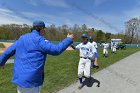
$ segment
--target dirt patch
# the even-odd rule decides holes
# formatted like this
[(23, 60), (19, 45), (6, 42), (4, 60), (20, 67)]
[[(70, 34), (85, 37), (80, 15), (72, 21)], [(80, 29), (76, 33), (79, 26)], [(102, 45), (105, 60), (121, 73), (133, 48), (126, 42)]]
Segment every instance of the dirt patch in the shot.
[(5, 49), (12, 45), (14, 43), (8, 42), (0, 42), (4, 44), (3, 45), (5, 46)]
[(65, 50), (75, 50), (73, 48), (69, 47)]
[(0, 48), (0, 53), (3, 53), (7, 48), (13, 44), (14, 43), (8, 42), (0, 42), (0, 43), (4, 45), (4, 48)]
[(4, 51), (4, 49), (0, 49), (0, 53), (1, 55)]

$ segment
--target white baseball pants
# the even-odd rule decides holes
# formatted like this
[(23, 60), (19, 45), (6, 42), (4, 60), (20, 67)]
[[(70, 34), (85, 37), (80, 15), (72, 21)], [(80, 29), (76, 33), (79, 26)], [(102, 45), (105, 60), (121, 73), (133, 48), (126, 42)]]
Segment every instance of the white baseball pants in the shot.
[(108, 54), (108, 50), (107, 49), (103, 49), (103, 54)]
[(82, 78), (84, 72), (84, 76), (88, 78), (90, 77), (90, 72), (91, 64), (91, 60), (89, 59), (80, 58), (79, 64), (78, 67), (78, 77), (81, 78)]
[(116, 48), (113, 47), (113, 52), (116, 52)]

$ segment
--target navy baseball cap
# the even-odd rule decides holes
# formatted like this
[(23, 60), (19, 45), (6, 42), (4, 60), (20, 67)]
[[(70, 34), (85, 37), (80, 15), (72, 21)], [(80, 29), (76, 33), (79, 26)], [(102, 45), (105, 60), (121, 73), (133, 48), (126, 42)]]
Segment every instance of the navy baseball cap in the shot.
[(34, 21), (33, 23), (33, 27), (44, 27), (45, 29), (45, 23), (42, 21), (37, 20), (39, 21)]
[(88, 35), (84, 33), (84, 35), (83, 33), (81, 37), (84, 38), (88, 38)]
[(89, 39), (90, 40), (94, 40), (94, 38), (90, 36)]

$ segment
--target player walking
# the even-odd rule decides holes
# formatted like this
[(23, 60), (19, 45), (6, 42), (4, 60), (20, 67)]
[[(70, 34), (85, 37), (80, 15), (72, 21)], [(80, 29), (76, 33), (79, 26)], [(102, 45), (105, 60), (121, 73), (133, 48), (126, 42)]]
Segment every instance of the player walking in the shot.
[(90, 83), (90, 73), (91, 63), (91, 59), (93, 55), (92, 50), (92, 46), (90, 42), (88, 42), (88, 35), (86, 34), (82, 34), (82, 36), (83, 42), (76, 46), (76, 47), (72, 45), (71, 47), (74, 49), (76, 49), (80, 50), (80, 59), (78, 67), (78, 76), (80, 83), (79, 88), (80, 90), (83, 86), (83, 82), (82, 77), (83, 77), (83, 73), (84, 71), (84, 75), (89, 81)]
[(112, 41), (110, 45), (111, 47), (111, 53), (113, 53), (113, 43)]
[(112, 52), (115, 53), (116, 53), (117, 44), (115, 42), (113, 43)]
[(97, 59), (98, 59), (98, 53), (97, 52), (98, 48), (97, 44), (94, 40), (93, 37), (89, 37), (89, 41), (92, 45), (92, 51), (94, 55), (95, 60), (90, 60), (92, 61), (91, 65), (92, 63), (92, 67), (94, 67), (98, 69), (99, 67)]
[(105, 42), (103, 45), (103, 57), (107, 57), (108, 53), (108, 49), (109, 45)]

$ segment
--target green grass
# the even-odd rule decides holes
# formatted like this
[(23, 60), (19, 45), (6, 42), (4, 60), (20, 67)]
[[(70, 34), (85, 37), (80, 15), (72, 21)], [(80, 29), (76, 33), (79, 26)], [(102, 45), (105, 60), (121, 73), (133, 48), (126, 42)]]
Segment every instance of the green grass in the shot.
[[(62, 54), (63, 55), (57, 56), (48, 56), (47, 61), (45, 68), (45, 79), (44, 83), (42, 87), (42, 92), (40, 93), (53, 93), (67, 86), (68, 86), (73, 83), (77, 80), (77, 70), (79, 59), (79, 52), (77, 51), (67, 51)], [(138, 51), (140, 51), (140, 48), (131, 48), (129, 47), (125, 50), (121, 50), (117, 51), (117, 54), (109, 54), (109, 57), (107, 58), (103, 58), (102, 55), (102, 51), (103, 50), (99, 49), (99, 55), (100, 69), (96, 70), (92, 70), (92, 73), (94, 73), (116, 62)], [(16, 93), (16, 86), (10, 82), (11, 80), (12, 70), (13, 64), (7, 64), (5, 67), (5, 69), (0, 69), (0, 93)]]
[(0, 48), (5, 48), (5, 47), (1, 42), (0, 44)]

